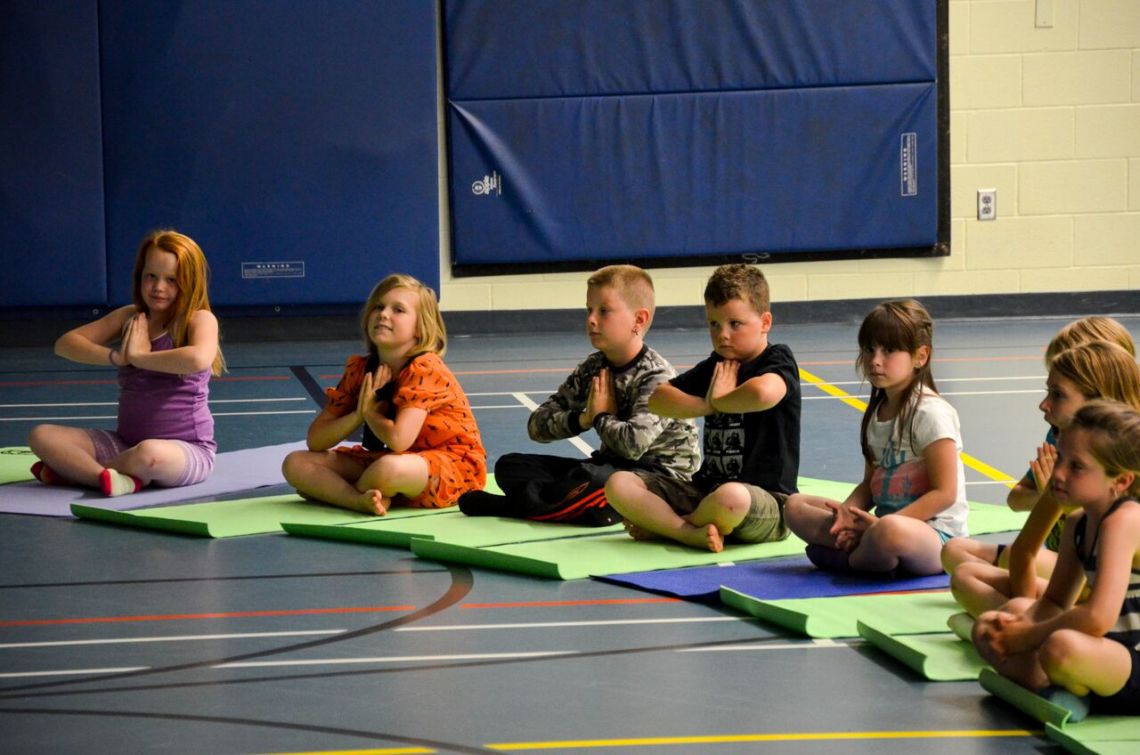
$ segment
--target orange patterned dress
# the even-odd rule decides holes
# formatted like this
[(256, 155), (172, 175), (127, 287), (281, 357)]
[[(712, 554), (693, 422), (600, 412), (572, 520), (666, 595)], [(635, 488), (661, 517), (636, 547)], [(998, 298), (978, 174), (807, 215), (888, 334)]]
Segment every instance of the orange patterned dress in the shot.
[[(394, 408), (413, 407), (428, 412), (423, 425), (413, 444), (404, 452), (419, 455), (429, 464), (429, 479), (424, 491), (414, 498), (399, 500), (413, 507), (440, 508), (455, 505), (460, 495), (468, 491), (482, 489), (486, 481), (486, 453), (468, 400), (457, 379), (439, 356), (433, 353), (425, 353), (412, 358), (395, 378)], [(344, 373), (337, 386), (326, 390), (328, 401), (325, 409), (339, 418), (356, 411), (367, 362), (366, 356), (352, 356), (347, 361)], [(392, 450), (371, 451), (359, 445), (338, 447), (334, 450), (369, 464)]]

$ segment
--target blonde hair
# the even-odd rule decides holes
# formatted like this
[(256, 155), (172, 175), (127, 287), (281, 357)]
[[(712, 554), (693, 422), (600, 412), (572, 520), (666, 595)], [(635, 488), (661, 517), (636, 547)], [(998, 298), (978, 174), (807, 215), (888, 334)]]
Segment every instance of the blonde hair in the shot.
[(764, 314), (770, 311), (770, 294), (767, 280), (760, 269), (748, 264), (736, 263), (723, 265), (717, 268), (709, 278), (704, 291), (704, 298), (706, 305), (719, 307), (734, 299), (742, 300), (748, 302), (757, 314)]
[(626, 264), (615, 264), (598, 269), (587, 280), (587, 287), (602, 288), (607, 287), (615, 290), (622, 300), (631, 310), (646, 309), (650, 313), (645, 328), (646, 333), (651, 325), (655, 309), (655, 293), (652, 278), (646, 271), (637, 266)]
[(368, 334), (368, 318), (370, 313), (378, 304), (381, 298), (391, 290), (399, 288), (408, 290), (416, 294), (416, 342), (409, 353), (410, 357), (429, 352), (437, 353), (441, 358), (446, 352), (447, 337), (445, 325), (439, 307), (435, 291), (413, 277), (405, 274), (391, 274), (376, 284), (365, 303), (360, 314), (360, 327), (365, 345), (370, 354), (377, 355), (377, 349)]
[[(882, 302), (870, 311), (861, 324), (857, 338), (860, 350), (856, 360), (856, 369), (865, 380), (870, 375), (869, 351), (877, 346), (888, 350), (903, 351), (914, 356), (923, 345), (931, 352), (921, 367), (917, 366), (911, 379), (905, 390), (905, 397), (895, 423), (900, 441), (904, 426), (913, 436), (913, 423), (917, 401), (910, 400), (925, 386), (933, 392), (937, 391), (932, 372), (934, 324), (927, 310), (915, 299)], [(864, 456), (869, 463), (875, 462), (867, 441), (867, 432), (871, 418), (888, 395), (884, 389), (872, 387), (870, 398), (861, 423), (861, 446)]]
[(1081, 407), (1075, 414), (1070, 428), (1080, 428), (1089, 433), (1089, 452), (1110, 477), (1131, 471), (1135, 476), (1126, 493), (1133, 496), (1140, 496), (1140, 411), (1119, 402), (1100, 400), (1093, 400)]
[[(176, 279), (179, 291), (171, 318), (166, 324), (170, 331), (174, 347), (178, 348), (187, 344), (190, 320), (198, 310), (211, 311), (207, 290), (210, 273), (208, 263), (199, 245), (192, 238), (171, 229), (161, 229), (152, 232), (143, 239), (137, 251), (133, 274), (133, 303), (138, 311), (150, 315), (141, 291), (142, 276), (148, 252), (152, 249), (173, 254), (177, 260)], [(212, 374), (219, 375), (225, 370), (225, 361), (220, 345), (211, 367)]]
[(1061, 352), (1054, 357), (1050, 365), (1050, 372), (1069, 380), (1086, 399), (1107, 399), (1124, 403), (1140, 412), (1140, 367), (1133, 356), (1117, 344), (1106, 341), (1090, 341)]
[(1083, 343), (1096, 340), (1112, 342), (1118, 345), (1134, 357), (1136, 353), (1135, 344), (1129, 331), (1118, 320), (1105, 316), (1089, 316), (1071, 322), (1062, 327), (1049, 343), (1045, 355), (1045, 362), (1048, 367), (1053, 359), (1061, 352)]

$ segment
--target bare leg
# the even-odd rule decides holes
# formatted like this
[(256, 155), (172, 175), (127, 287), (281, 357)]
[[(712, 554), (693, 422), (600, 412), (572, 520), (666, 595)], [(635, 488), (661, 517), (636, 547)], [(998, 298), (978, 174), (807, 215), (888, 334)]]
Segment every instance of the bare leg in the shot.
[(1120, 690), (1127, 682), (1131, 672), (1131, 659), (1127, 649), (1119, 643), (1102, 637), (1096, 637), (1074, 630), (1059, 630), (1051, 635), (1041, 649), (1040, 656), (1042, 666), (1050, 681), (1079, 696), (1088, 695), (1090, 691), (1102, 696), (1110, 696)]
[(187, 466), (186, 451), (179, 443), (158, 439), (149, 439), (141, 442), (108, 462), (107, 467), (139, 479), (143, 486), (155, 482), (164, 486), (172, 486), (183, 478)]
[(59, 476), (72, 483), (93, 488), (99, 488), (99, 477), (104, 467), (95, 460), (95, 449), (90, 437), (84, 429), (71, 427), (45, 424), (36, 426), (29, 435), (28, 443), (33, 453)]
[(916, 575), (932, 575), (942, 571), (940, 557), (942, 542), (937, 533), (923, 521), (900, 515), (889, 515), (880, 518), (864, 533), (858, 546), (851, 552), (850, 561), (852, 568), (872, 572), (886, 572), (899, 568)]
[(1038, 652), (1029, 652), (1012, 655), (1003, 658), (991, 651), (989, 638), (997, 628), (1001, 613), (1023, 614), (1033, 606), (1034, 601), (1026, 598), (1013, 600), (1003, 606), (1000, 611), (989, 611), (979, 616), (975, 623), (972, 636), (973, 642), (980, 656), (994, 667), (996, 671), (1030, 690), (1038, 691), (1049, 684), (1049, 679), (1041, 665)]
[[(943, 547), (941, 553), (941, 559), (943, 570), (952, 575), (956, 567), (966, 562), (977, 562), (992, 565), (998, 556), (998, 545), (964, 537), (956, 537), (948, 541)], [(1005, 551), (1003, 557), (1008, 558)]]
[(375, 512), (382, 514), (390, 507), (392, 498), (397, 495), (412, 498), (421, 494), (427, 486), (429, 477), (429, 465), (423, 457), (413, 453), (391, 453), (381, 457), (374, 462), (360, 475), (355, 484), (357, 490), (366, 494), (380, 493), (382, 509)]
[(785, 521), (789, 529), (808, 544), (821, 545), (831, 548), (836, 548), (836, 539), (829, 531), (834, 523), (834, 512), (827, 506), (827, 502), (838, 503), (826, 498), (801, 494), (793, 494), (788, 499), (784, 508)]
[(352, 510), (379, 515), (386, 513), (386, 507), (381, 493), (377, 490), (360, 491), (354, 486), (365, 469), (359, 461), (332, 451), (319, 452), (307, 451), (296, 451), (289, 454), (283, 462), (282, 471), (285, 478), (304, 497)]
[(676, 514), (666, 501), (648, 490), (643, 480), (634, 473), (618, 471), (608, 479), (606, 487), (606, 497), (611, 506), (637, 529), (679, 542), (689, 546), (718, 552), (723, 549), (723, 540), (713, 523), (698, 527)]
[[(957, 567), (951, 576), (951, 591), (956, 600), (971, 615), (976, 617), (989, 610), (996, 610), (1014, 597), (1008, 571), (1003, 568), (974, 561), (964, 563)], [(1048, 581), (1038, 578), (1034, 598), (1040, 598), (1047, 586)]]

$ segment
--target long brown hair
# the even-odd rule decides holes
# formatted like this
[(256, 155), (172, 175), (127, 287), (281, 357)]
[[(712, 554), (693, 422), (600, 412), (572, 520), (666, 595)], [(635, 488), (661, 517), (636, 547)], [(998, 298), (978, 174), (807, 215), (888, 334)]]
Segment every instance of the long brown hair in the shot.
[[(905, 429), (913, 438), (913, 419), (924, 386), (937, 394), (931, 366), (933, 358), (933, 322), (927, 310), (915, 299), (882, 302), (864, 318), (858, 334), (859, 354), (856, 360), (856, 369), (865, 380), (870, 375), (869, 352), (876, 346), (889, 350), (904, 351), (914, 356), (922, 345), (929, 349), (929, 356), (921, 366), (917, 366), (904, 394), (904, 398), (895, 425), (900, 443)], [(878, 461), (872, 457), (867, 440), (867, 432), (871, 419), (887, 396), (885, 389), (872, 387), (868, 405), (861, 423), (861, 448), (867, 462), (873, 464)]]
[[(152, 232), (142, 240), (137, 252), (133, 273), (133, 301), (138, 311), (150, 314), (143, 298), (141, 290), (142, 276), (147, 254), (152, 248), (175, 255), (177, 262), (176, 280), (179, 290), (171, 318), (165, 325), (170, 330), (174, 347), (186, 346), (188, 339), (189, 323), (194, 313), (200, 310), (211, 311), (207, 290), (210, 272), (205, 256), (197, 243), (187, 236), (171, 229), (161, 229)], [(211, 368), (213, 375), (220, 375), (226, 368), (220, 344)]]

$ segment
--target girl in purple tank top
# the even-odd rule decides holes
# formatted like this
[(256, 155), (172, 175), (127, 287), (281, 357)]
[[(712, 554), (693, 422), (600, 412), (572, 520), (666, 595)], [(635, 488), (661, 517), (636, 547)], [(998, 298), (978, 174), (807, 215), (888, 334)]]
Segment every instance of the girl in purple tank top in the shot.
[(191, 238), (171, 230), (156, 230), (139, 245), (133, 272), (133, 302), (61, 336), (55, 344), (55, 354), (79, 363), (116, 367), (120, 389), (117, 428), (115, 432), (45, 424), (34, 427), (27, 442), (38, 459), (31, 471), (44, 484), (73, 484), (100, 489), (107, 497), (133, 493), (150, 484), (172, 487), (200, 483), (212, 470), (216, 448), (211, 415), (207, 403), (209, 378), (224, 371), (216, 318), (211, 311), (207, 293), (208, 265), (200, 248)]

